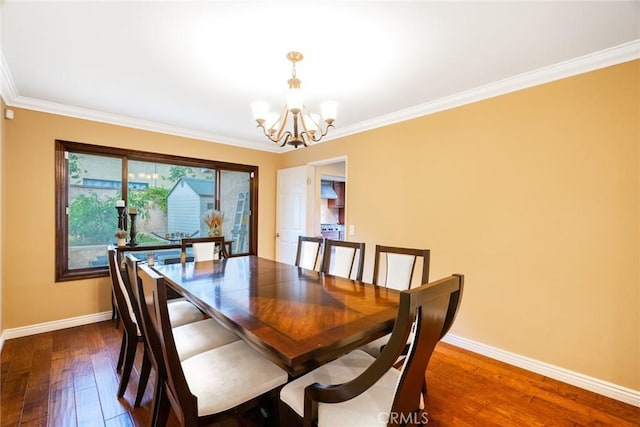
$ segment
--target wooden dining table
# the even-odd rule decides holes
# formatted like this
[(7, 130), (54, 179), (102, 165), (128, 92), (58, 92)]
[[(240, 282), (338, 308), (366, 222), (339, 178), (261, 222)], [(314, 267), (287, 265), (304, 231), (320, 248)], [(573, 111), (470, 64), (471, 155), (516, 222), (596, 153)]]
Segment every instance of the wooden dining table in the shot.
[(154, 266), (155, 271), (162, 275), (168, 285), (203, 311), (234, 331), (244, 340), (294, 377), (306, 372), (362, 345), (391, 332), (397, 315), (399, 296), (398, 291), (313, 271), (255, 256), (241, 256), (218, 260)]

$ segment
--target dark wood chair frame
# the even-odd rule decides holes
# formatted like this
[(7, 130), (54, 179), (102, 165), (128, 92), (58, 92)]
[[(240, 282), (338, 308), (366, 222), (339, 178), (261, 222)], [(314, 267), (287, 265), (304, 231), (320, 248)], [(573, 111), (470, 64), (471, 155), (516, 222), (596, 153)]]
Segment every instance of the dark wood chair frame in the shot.
[[(377, 285), (379, 281), (380, 255), (384, 253), (391, 253), (409, 255), (423, 258), (423, 269), (420, 284), (425, 284), (429, 282), (430, 254), (430, 249), (416, 249), (397, 247), (376, 245), (374, 263), (372, 283)], [(415, 265), (415, 260), (414, 262), (410, 277), (413, 277)]]
[(143, 312), (146, 308), (146, 299), (137, 275), (137, 266), (139, 259), (132, 254), (125, 254), (125, 266), (127, 271), (128, 281), (127, 288), (137, 321), (138, 326), (143, 337), (143, 348), (144, 350), (137, 394), (134, 403), (134, 407), (140, 406), (148, 381), (152, 366), (156, 372), (158, 377), (162, 374), (159, 370), (146, 332), (147, 328)]
[(314, 268), (318, 263), (318, 259), (323, 247), (325, 241), (326, 240), (322, 237), (299, 236), (298, 239), (297, 253), (296, 255), (295, 266), (300, 266), (300, 262), (301, 258), (303, 242), (314, 242), (318, 243), (318, 250), (316, 254), (314, 264)]
[(221, 248), (220, 252), (221, 258), (228, 258), (231, 254), (231, 241), (225, 241), (225, 238), (222, 236), (213, 236), (209, 237), (187, 238), (181, 239), (181, 259), (184, 260), (186, 259), (186, 249), (194, 243), (203, 243), (210, 242), (219, 243)]
[[(348, 278), (351, 278), (351, 276), (356, 259), (358, 259), (358, 270), (357, 268), (355, 279), (359, 281), (362, 281), (364, 267), (365, 247), (365, 243), (343, 241), (339, 240), (325, 239), (324, 244), (324, 252), (321, 271), (325, 273), (329, 273), (331, 258), (331, 248), (339, 246), (353, 248), (354, 250), (354, 256), (351, 261)], [(358, 253), (357, 257), (356, 257), (356, 253)]]
[[(141, 372), (141, 383), (144, 375), (148, 381), (149, 372), (151, 367), (155, 370), (156, 374), (153, 392), (151, 426), (165, 425), (157, 422), (161, 411), (159, 406), (161, 402), (161, 395), (163, 391), (163, 385), (167, 375), (163, 357), (161, 343), (156, 331), (157, 325), (157, 321), (154, 307), (147, 304), (142, 281), (139, 275), (139, 269), (136, 263), (135, 267), (137, 295), (141, 296), (137, 300), (139, 311), (143, 319), (144, 336), (146, 348), (148, 349), (148, 366), (145, 371), (144, 360)], [(139, 386), (138, 394), (136, 401), (144, 395), (144, 388), (141, 395)], [(127, 263), (134, 263), (133, 257), (127, 257)], [(146, 270), (144, 274), (149, 275), (150, 270)], [(145, 266), (140, 269), (148, 268)]]
[[(153, 299), (154, 303), (154, 315), (150, 311), (146, 311), (145, 322), (149, 329), (153, 328), (156, 343), (153, 347), (160, 352), (155, 355), (155, 361), (160, 372), (161, 382), (157, 385), (154, 408), (154, 425), (162, 426), (166, 425), (170, 409), (173, 408), (181, 426), (189, 426), (206, 425), (217, 420), (231, 412), (241, 413), (262, 404), (261, 411), (277, 418), (278, 405), (274, 405), (272, 410), (264, 409), (277, 400), (281, 386), (227, 411), (199, 418), (198, 411), (197, 397), (191, 393), (183, 371), (173, 336), (169, 319), (167, 304), (167, 286), (163, 277), (143, 266), (139, 269), (152, 278), (154, 283)], [(139, 283), (140, 289), (143, 283)]]
[(414, 322), (416, 323), (415, 336), (405, 363), (407, 364), (402, 372), (390, 413), (399, 415), (389, 419), (389, 425), (399, 425), (392, 422), (410, 419), (420, 419), (420, 406), (421, 396), (426, 397), (427, 390), (426, 381), (426, 371), (429, 361), (438, 342), (449, 331), (459, 309), (462, 297), (464, 282), (464, 275), (453, 275), (435, 282), (401, 292), (398, 315), (389, 341), (380, 355), (362, 374), (350, 381), (339, 385), (326, 385), (315, 383), (306, 387), (304, 393), (304, 413), (303, 426), (308, 427), (317, 425), (318, 402), (337, 403), (349, 400), (361, 394), (378, 381), (387, 371), (393, 367), (405, 346)]
[(123, 327), (123, 337), (117, 365), (117, 371), (121, 372), (121, 377), (117, 393), (118, 398), (123, 396), (130, 377), (134, 362), (137, 344), (141, 338), (138, 334), (138, 326), (136, 320), (131, 318), (126, 299), (129, 297), (125, 295), (118, 282), (119, 275), (126, 287), (128, 282), (122, 277), (118, 262), (117, 253), (113, 247), (107, 247), (109, 269), (112, 285), (112, 291), (115, 299), (118, 316)]

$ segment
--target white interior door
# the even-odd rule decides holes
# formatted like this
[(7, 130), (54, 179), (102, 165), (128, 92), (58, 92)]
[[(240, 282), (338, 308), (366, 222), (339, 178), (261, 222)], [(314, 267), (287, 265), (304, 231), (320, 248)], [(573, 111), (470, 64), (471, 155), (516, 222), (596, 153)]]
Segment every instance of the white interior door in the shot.
[(276, 260), (283, 263), (294, 264), (296, 255), (298, 236), (308, 234), (308, 206), (309, 196), (314, 193), (310, 190), (312, 168), (308, 166), (302, 166), (277, 170), (277, 203), (276, 226)]

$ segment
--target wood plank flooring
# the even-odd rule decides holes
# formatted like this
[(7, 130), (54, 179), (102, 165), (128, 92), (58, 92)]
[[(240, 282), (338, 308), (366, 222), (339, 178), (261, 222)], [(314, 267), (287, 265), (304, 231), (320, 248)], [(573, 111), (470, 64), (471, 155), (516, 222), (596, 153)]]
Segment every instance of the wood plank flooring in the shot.
[[(99, 323), (5, 341), (0, 360), (0, 409), (2, 426), (145, 426), (149, 424), (151, 393), (149, 386), (140, 408), (133, 408), (141, 359), (137, 358), (135, 368), (124, 398), (115, 399), (119, 378), (115, 370), (122, 333), (109, 321)], [(437, 426), (640, 426), (640, 409), (446, 344), (440, 343), (427, 372), (429, 393), (426, 403), (429, 421), (428, 425)], [(216, 425), (225, 427), (238, 426), (249, 427), (260, 426), (262, 422), (258, 414), (249, 413), (242, 416), (231, 415)], [(175, 418), (171, 417), (168, 425), (177, 425)]]

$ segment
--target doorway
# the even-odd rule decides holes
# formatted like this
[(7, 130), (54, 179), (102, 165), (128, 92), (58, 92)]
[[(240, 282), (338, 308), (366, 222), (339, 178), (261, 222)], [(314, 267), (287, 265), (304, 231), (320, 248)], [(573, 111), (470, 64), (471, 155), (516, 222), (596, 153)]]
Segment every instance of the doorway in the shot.
[(320, 233), (323, 237), (336, 240), (345, 240), (345, 229), (347, 189), (346, 158), (326, 160), (315, 164), (315, 171), (316, 179), (320, 189), (316, 198), (315, 215), (317, 218), (316, 226), (319, 226)]
[[(345, 239), (345, 226), (347, 218), (347, 158), (347, 156), (310, 163), (304, 166), (278, 170), (277, 182), (276, 243), (276, 261), (294, 264), (298, 235), (315, 236), (323, 236), (323, 229), (331, 228), (331, 234), (327, 238)], [(336, 194), (330, 205), (329, 199), (321, 197), (322, 182), (327, 181)], [(338, 200), (337, 195), (338, 191), (342, 191), (342, 200)]]

